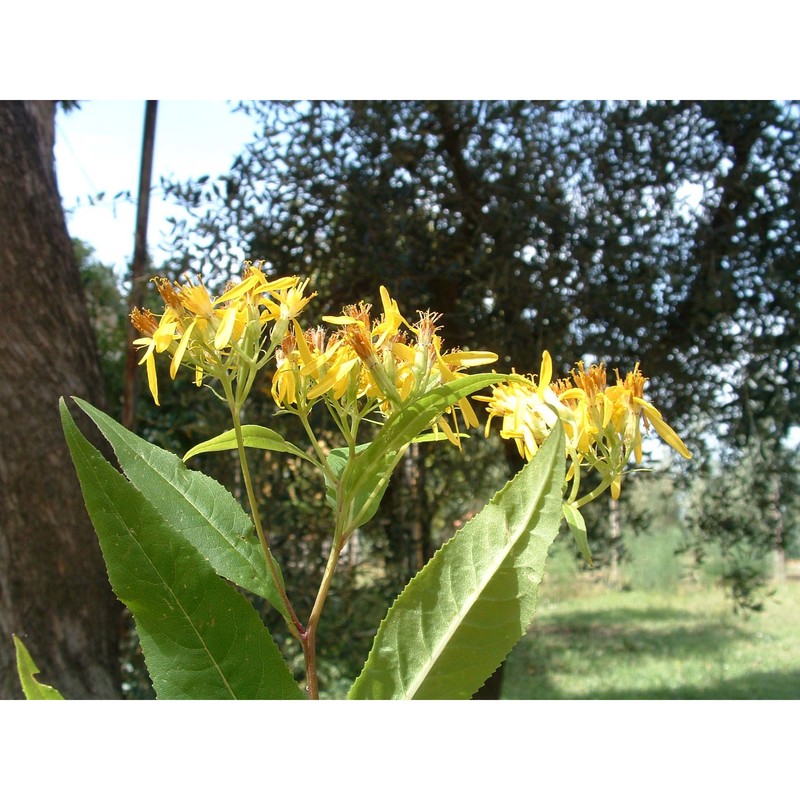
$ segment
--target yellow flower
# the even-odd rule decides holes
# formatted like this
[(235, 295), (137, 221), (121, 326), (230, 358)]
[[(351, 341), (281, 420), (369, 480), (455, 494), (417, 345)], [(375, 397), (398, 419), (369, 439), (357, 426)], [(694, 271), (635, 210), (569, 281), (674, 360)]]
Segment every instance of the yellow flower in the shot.
[(262, 314), (262, 321), (271, 320), (294, 320), (310, 301), (316, 296), (316, 291), (305, 297), (305, 291), (311, 279), (307, 279), (299, 283), (295, 281), (290, 285), (274, 282), (265, 286), (266, 290), (275, 300), (271, 299), (265, 294), (261, 301), (266, 307), (267, 311)]
[(352, 384), (351, 373), (360, 363), (359, 359), (343, 339), (336, 334), (327, 338), (323, 327), (303, 331), (295, 319), (293, 329), (286, 334), (280, 348), (276, 352), (277, 369), (273, 377), (272, 394), (274, 400), (281, 407), (296, 405), (300, 396), (307, 400), (313, 400), (329, 392), (334, 400), (339, 400)]
[[(165, 304), (165, 310), (160, 322), (149, 312), (138, 311), (132, 315), (132, 323), (147, 336), (136, 341), (138, 345), (147, 348), (141, 363), (147, 364), (149, 386), (157, 403), (158, 391), (155, 379), (154, 354), (169, 350), (173, 354), (169, 375), (174, 379), (181, 364), (186, 362), (194, 368), (196, 385), (201, 385), (204, 374), (227, 380), (231, 377), (237, 384), (237, 402), (242, 402), (252, 385), (257, 370), (262, 367), (284, 335), (289, 323), (311, 299), (302, 295), (309, 281), (299, 283), (295, 277), (280, 278), (270, 281), (257, 266), (246, 269), (241, 280), (230, 282), (221, 296), (214, 299), (201, 281), (194, 285), (189, 278), (181, 284), (158, 277), (153, 279)], [(272, 319), (276, 320), (269, 346), (265, 344), (263, 336), (265, 327)], [(261, 306), (267, 306), (267, 311), (262, 313)]]
[(521, 457), (531, 460), (560, 417), (570, 418), (569, 411), (560, 401), (548, 384), (552, 375), (552, 361), (548, 351), (543, 352), (538, 381), (533, 382), (533, 376), (529, 376), (527, 381), (502, 382), (493, 386), (492, 397), (480, 396), (475, 398), (488, 403), (489, 414), (484, 433), (488, 437), (492, 420), (497, 417), (502, 419), (501, 437), (515, 442)]
[(664, 421), (660, 412), (650, 403), (643, 399), (643, 388), (648, 378), (644, 377), (637, 362), (633, 371), (628, 373), (623, 381), (617, 371), (617, 384), (607, 390), (606, 394), (625, 418), (624, 431), (626, 447), (633, 449), (637, 463), (642, 463), (642, 442), (639, 421), (643, 417), (645, 430), (651, 426), (664, 441), (684, 458), (690, 459), (691, 455), (683, 442), (673, 429)]
[(645, 430), (652, 426), (664, 441), (684, 457), (691, 458), (690, 453), (673, 429), (668, 426), (657, 409), (642, 396), (646, 380), (637, 365), (622, 381), (617, 371), (616, 385), (608, 387), (606, 370), (603, 364), (586, 366), (580, 361), (567, 378), (552, 381), (552, 366), (549, 354), (544, 352), (538, 381), (502, 383), (495, 386), (491, 397), (477, 398), (488, 402), (489, 418), (486, 425), (487, 437), (493, 418), (502, 418), (501, 437), (515, 441), (521, 455), (530, 460), (559, 417), (563, 421), (567, 440), (567, 454), (571, 461), (567, 476), (568, 481), (576, 479), (575, 492), (580, 479), (580, 468), (583, 463), (598, 471), (613, 497), (619, 497), (623, 471), (632, 453), (639, 464), (642, 459), (642, 435), (640, 421), (644, 421)]
[[(174, 289), (170, 286), (170, 290), (175, 296), (186, 313), (192, 316), (210, 321), (215, 318), (214, 308), (215, 304), (212, 300), (207, 289), (201, 282), (196, 286), (191, 283), (189, 278), (185, 286), (181, 286), (176, 283)], [(160, 289), (168, 285), (163, 279), (158, 284)]]
[(616, 370), (616, 386), (607, 386), (606, 370), (603, 364), (590, 366), (587, 370), (580, 361), (569, 377), (557, 382), (554, 386), (560, 400), (572, 407), (578, 420), (580, 431), (577, 446), (583, 453), (592, 450), (600, 443), (613, 437), (619, 438), (624, 446), (625, 453), (634, 452), (637, 463), (642, 463), (642, 445), (640, 419), (644, 419), (645, 430), (652, 426), (664, 441), (684, 457), (691, 458), (689, 451), (674, 431), (664, 421), (659, 411), (643, 398), (644, 385), (648, 379), (642, 375), (638, 363), (623, 381)]
[(139, 332), (144, 333), (144, 337), (134, 340), (133, 344), (140, 348), (146, 348), (146, 352), (138, 364), (146, 363), (148, 384), (156, 405), (159, 405), (157, 380), (154, 353), (161, 353), (168, 349), (177, 337), (176, 333), (177, 321), (171, 308), (167, 308), (161, 320), (157, 321), (155, 317), (151, 312), (134, 308), (131, 314), (132, 322)]
[(297, 340), (302, 366), (300, 373), (303, 378), (311, 377), (315, 384), (307, 393), (307, 399), (312, 400), (330, 392), (335, 400), (339, 400), (350, 387), (352, 370), (358, 367), (359, 359), (350, 346), (342, 339), (335, 335), (326, 339), (324, 329), (319, 328), (300, 334), (299, 325), (295, 323), (298, 333)]
[[(360, 393), (369, 397), (383, 399), (383, 410), (388, 413), (392, 406), (398, 406), (402, 401), (399, 375), (395, 358), (394, 346), (400, 333), (399, 326), (403, 319), (385, 288), (381, 287), (384, 314), (376, 320), (371, 319), (371, 305), (362, 301), (345, 307), (342, 314), (337, 316), (323, 316), (323, 322), (344, 327), (343, 337), (348, 349), (348, 357), (340, 356), (339, 373), (345, 373), (352, 369), (352, 356), (362, 364), (359, 379)], [(315, 395), (323, 390), (318, 386)], [(333, 379), (329, 376), (328, 383)]]
[(271, 394), (276, 404), (282, 408), (297, 403), (299, 369), (297, 362), (297, 353), (294, 332), (288, 331), (281, 345), (275, 352), (276, 369), (273, 375)]
[[(497, 359), (496, 354), (482, 351), (442, 351), (443, 342), (437, 333), (440, 314), (428, 311), (421, 312), (417, 326), (409, 325), (385, 287), (381, 286), (382, 315), (372, 320), (370, 305), (363, 302), (346, 306), (341, 315), (322, 317), (326, 323), (343, 327), (346, 350), (339, 354), (339, 372), (327, 375), (308, 395), (313, 397), (326, 390), (335, 382), (341, 383), (352, 368), (352, 354), (360, 361), (362, 366), (359, 379), (360, 395), (379, 400), (382, 412), (387, 415), (436, 387), (456, 379), (462, 369), (491, 363)], [(454, 407), (446, 412), (452, 415), (453, 427), (443, 416), (435, 423), (455, 445), (460, 446), (457, 421)], [(468, 400), (463, 398), (457, 403), (467, 427), (478, 427), (478, 421)], [(304, 367), (304, 373), (309, 373), (310, 367)]]
[(551, 386), (561, 402), (572, 410), (573, 423), (567, 432), (569, 443), (574, 450), (582, 454), (595, 453), (598, 441), (602, 441), (604, 432), (614, 417), (614, 405), (606, 398), (607, 378), (604, 364), (592, 365), (587, 370), (582, 361), (577, 364), (568, 377), (554, 382)]

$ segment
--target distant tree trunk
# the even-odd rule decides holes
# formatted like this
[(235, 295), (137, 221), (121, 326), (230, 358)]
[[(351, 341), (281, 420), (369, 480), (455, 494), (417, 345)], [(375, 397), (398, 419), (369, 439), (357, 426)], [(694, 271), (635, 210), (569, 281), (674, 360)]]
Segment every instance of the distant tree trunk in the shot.
[(62, 433), (57, 404), (60, 395), (78, 395), (95, 404), (104, 404), (103, 385), (97, 354), (58, 191), (53, 160), (55, 106), (53, 102), (0, 102), (0, 313), (4, 330), (0, 340), (0, 659), (0, 698), (20, 697), (11, 633), (23, 639), (41, 670), (41, 679), (59, 689), (68, 698), (113, 698), (121, 696), (118, 659), (120, 607), (111, 593), (99, 546), (85, 510), (78, 482)]
[(768, 513), (773, 521), (774, 539), (773, 562), (773, 580), (778, 583), (784, 583), (786, 579), (785, 529), (783, 513), (781, 509), (781, 496), (780, 475), (774, 475), (771, 481), (772, 485), (769, 500)]
[(404, 460), (406, 482), (409, 489), (410, 501), (411, 535), (413, 549), (410, 567), (411, 575), (415, 574), (423, 568), (432, 555), (431, 529), (430, 514), (428, 510), (425, 495), (425, 481), (424, 462), (421, 455), (418, 443), (411, 443)]
[(620, 583), (620, 572), (619, 568), (620, 556), (621, 528), (619, 499), (609, 498), (610, 522), (610, 547), (609, 584), (613, 587), (618, 587)]
[[(146, 101), (146, 105), (137, 206), (137, 217), (135, 235), (134, 255), (131, 267), (131, 285), (128, 301), (128, 309), (131, 313), (135, 307), (142, 307), (146, 280), (146, 265), (148, 261), (147, 244), (147, 230), (155, 136), (157, 101)], [(128, 332), (123, 395), (122, 424), (130, 430), (135, 430), (137, 414), (136, 410), (138, 395), (138, 358), (137, 349), (133, 343), (138, 334), (132, 325), (127, 325)]]

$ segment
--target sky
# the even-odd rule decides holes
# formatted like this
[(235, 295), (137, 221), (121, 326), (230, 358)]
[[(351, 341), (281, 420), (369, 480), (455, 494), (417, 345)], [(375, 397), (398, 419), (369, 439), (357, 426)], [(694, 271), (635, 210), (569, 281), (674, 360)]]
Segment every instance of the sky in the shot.
[[(127, 101), (99, 100), (80, 103), (80, 109), (57, 114), (55, 154), (58, 181), (70, 235), (82, 239), (94, 248), (96, 257), (123, 276), (133, 255), (136, 209), (145, 107), (144, 100)], [(151, 201), (148, 225), (148, 245), (152, 260), (157, 266), (163, 256), (160, 247), (169, 231), (168, 216), (176, 214), (177, 208), (160, 198), (159, 179), (163, 176), (182, 180), (207, 174), (213, 177), (228, 170), (235, 157), (252, 137), (255, 125), (244, 113), (234, 111), (234, 103), (221, 100), (195, 101), (163, 100), (158, 102), (155, 138)], [(114, 195), (128, 190), (134, 200), (113, 199)], [(103, 200), (91, 206), (88, 200), (105, 191)]]

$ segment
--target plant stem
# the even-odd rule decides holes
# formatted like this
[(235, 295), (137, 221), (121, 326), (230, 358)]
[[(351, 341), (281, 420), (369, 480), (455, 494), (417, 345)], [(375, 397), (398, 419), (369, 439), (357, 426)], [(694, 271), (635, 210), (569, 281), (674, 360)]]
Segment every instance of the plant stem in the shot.
[(321, 584), (304, 634), (301, 640), (306, 664), (307, 682), (307, 691), (310, 699), (319, 699), (316, 654), (316, 635), (322, 611), (333, 577), (340, 553), (342, 545), (334, 540), (332, 546)]
[(292, 621), (292, 625), (288, 626), (291, 634), (301, 642), (305, 631), (296, 614), (283, 586), (274, 557), (272, 556), (259, 514), (245, 450), (239, 410), (234, 400), (231, 386), (228, 381), (224, 381), (223, 385), (232, 416), (237, 443), (237, 448), (242, 472), (255, 529), (264, 554), (267, 566), (271, 574), (276, 588), (288, 611)]
[[(321, 615), (333, 577), (344, 540), (338, 527), (341, 516), (340, 509), (337, 507), (337, 523), (328, 559), (320, 586), (305, 630), (300, 640), (302, 645), (306, 668), (306, 689), (309, 699), (319, 699), (316, 648), (316, 635)], [(320, 465), (329, 482), (337, 487), (337, 497), (341, 494), (341, 482), (331, 469), (309, 422), (307, 409), (305, 405), (298, 404), (298, 414), (309, 440), (317, 454)], [(352, 454), (355, 440), (347, 439)], [(346, 434), (345, 428), (340, 424), (340, 429)]]
[(579, 508), (595, 499), (599, 496), (611, 485), (612, 481), (608, 480), (603, 480), (594, 490), (578, 500), (573, 504), (575, 508)]
[(315, 451), (320, 469), (331, 483), (335, 483), (336, 477), (328, 464), (325, 454), (320, 446), (319, 442), (310, 425), (308, 418), (308, 408), (298, 405), (298, 416), (303, 426), (307, 436)]

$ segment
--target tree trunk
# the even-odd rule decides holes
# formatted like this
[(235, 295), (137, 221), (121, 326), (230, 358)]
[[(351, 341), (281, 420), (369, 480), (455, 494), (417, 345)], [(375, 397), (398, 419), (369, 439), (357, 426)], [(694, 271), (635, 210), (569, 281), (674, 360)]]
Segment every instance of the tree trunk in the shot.
[[(154, 151), (157, 101), (146, 101), (146, 107), (139, 181), (139, 188), (133, 262), (131, 266), (131, 286), (128, 299), (128, 313), (143, 305), (144, 289), (146, 282), (146, 265), (148, 261), (147, 246), (147, 230), (150, 196), (150, 189)], [(135, 431), (137, 415), (139, 357), (137, 349), (133, 343), (139, 334), (132, 325), (128, 325), (128, 330), (123, 397), (122, 424), (130, 430)]]
[(412, 546), (413, 550), (409, 572), (413, 575), (420, 571), (426, 564), (432, 555), (431, 528), (430, 517), (426, 501), (424, 483), (424, 465), (418, 443), (412, 443), (404, 457), (405, 479), (409, 490), (410, 504), (410, 519)]
[(608, 581), (609, 585), (615, 588), (619, 588), (620, 584), (620, 566), (619, 568), (620, 556), (621, 530), (619, 500), (609, 497), (610, 525), (610, 560)]
[(4, 329), (0, 341), (0, 363), (4, 372), (0, 381), (0, 698), (22, 697), (16, 672), (12, 632), (24, 640), (41, 671), (41, 679), (59, 689), (68, 698), (115, 698), (121, 696), (118, 657), (120, 607), (111, 593), (99, 546), (85, 510), (78, 482), (64, 439), (58, 412), (58, 396), (78, 395), (95, 404), (103, 404), (103, 385), (95, 344), (59, 196), (53, 158), (55, 107), (54, 102), (0, 102), (0, 316)]
[(774, 534), (773, 567), (773, 580), (777, 583), (785, 583), (787, 572), (786, 565), (784, 516), (781, 507), (781, 486), (780, 475), (776, 474), (771, 477), (771, 491), (769, 495), (768, 515), (772, 518)]

